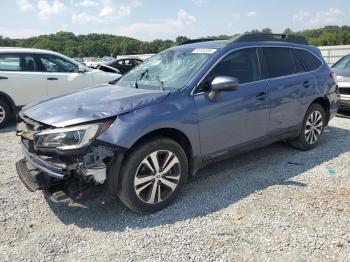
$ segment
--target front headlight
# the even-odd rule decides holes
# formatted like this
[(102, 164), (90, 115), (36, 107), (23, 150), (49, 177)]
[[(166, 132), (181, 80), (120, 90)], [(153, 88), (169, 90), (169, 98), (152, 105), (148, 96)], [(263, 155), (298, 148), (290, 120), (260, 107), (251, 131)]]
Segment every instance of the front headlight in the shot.
[(106, 129), (106, 123), (98, 123), (96, 124), (84, 125), (66, 128), (62, 128), (49, 130), (44, 131), (39, 133), (34, 136), (35, 146), (37, 148), (49, 148), (61, 150), (72, 150), (82, 148), (91, 144), (91, 143), (95, 138), (109, 127), (110, 123)]

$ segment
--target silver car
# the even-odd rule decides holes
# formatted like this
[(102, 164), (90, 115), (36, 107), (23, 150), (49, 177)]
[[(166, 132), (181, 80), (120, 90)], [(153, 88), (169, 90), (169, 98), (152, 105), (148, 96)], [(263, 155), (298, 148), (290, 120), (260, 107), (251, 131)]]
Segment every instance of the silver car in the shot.
[(336, 78), (337, 82), (340, 92), (340, 109), (345, 109), (350, 110), (350, 53), (342, 58), (332, 66), (332, 71), (336, 74)]

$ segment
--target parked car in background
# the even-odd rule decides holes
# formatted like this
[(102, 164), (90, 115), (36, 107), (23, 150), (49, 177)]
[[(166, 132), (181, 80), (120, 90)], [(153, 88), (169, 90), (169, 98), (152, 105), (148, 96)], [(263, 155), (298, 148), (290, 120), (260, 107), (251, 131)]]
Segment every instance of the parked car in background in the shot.
[(57, 96), (69, 92), (83, 88), (90, 87), (115, 80), (121, 76), (114, 73), (109, 73), (98, 70), (93, 70), (61, 54), (45, 50), (21, 48), (0, 48), (0, 127), (4, 126), (7, 122), (16, 112), (18, 108), (38, 100), (48, 97)]
[(104, 64), (100, 64), (97, 68), (98, 69), (105, 72), (114, 73), (122, 75), (122, 73), (117, 69), (110, 66)]
[(131, 69), (140, 64), (144, 62), (140, 59), (130, 58), (126, 58), (128, 59), (119, 59), (111, 61), (105, 62), (103, 64), (117, 69), (123, 74), (125, 74), (131, 70)]
[(71, 59), (73, 59), (73, 60), (84, 65), (86, 65), (84, 63), (84, 59), (82, 58), (76, 57)]
[(85, 58), (84, 61), (84, 63), (87, 67), (95, 69), (102, 63), (102, 60), (99, 58), (94, 58), (88, 57), (90, 58)]
[(338, 86), (340, 90), (340, 109), (345, 110), (350, 110), (350, 54), (348, 55), (347, 55), (342, 58), (332, 66), (332, 70), (336, 75)]
[(28, 106), (20, 112), (17, 133), (20, 137), (25, 158), (16, 163), (16, 167), (20, 178), (31, 191), (48, 188), (62, 180), (67, 184), (74, 180), (106, 184), (112, 195), (119, 198), (126, 206), (138, 213), (151, 213), (163, 209), (175, 200), (185, 185), (187, 177), (208, 164), (244, 151), (270, 144), (280, 140), (287, 140), (295, 147), (301, 150), (311, 150), (317, 146), (330, 120), (336, 115), (339, 104), (339, 95), (335, 79), (318, 48), (309, 45), (304, 37), (280, 35), (248, 34), (223, 41), (196, 40), (188, 41), (155, 55), (125, 75), (114, 85), (107, 85), (76, 92)]
[(102, 57), (101, 62), (102, 60), (102, 63), (115, 60), (115, 58), (111, 56), (106, 56)]

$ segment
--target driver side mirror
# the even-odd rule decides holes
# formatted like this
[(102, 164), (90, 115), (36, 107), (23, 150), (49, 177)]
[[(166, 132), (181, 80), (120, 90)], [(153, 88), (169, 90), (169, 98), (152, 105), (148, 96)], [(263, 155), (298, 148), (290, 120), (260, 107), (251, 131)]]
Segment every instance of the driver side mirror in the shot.
[(239, 80), (236, 78), (224, 76), (217, 76), (219, 77), (215, 77), (211, 84), (211, 90), (208, 97), (209, 97), (210, 100), (216, 100), (220, 92), (227, 91), (235, 91), (238, 89), (239, 85)]

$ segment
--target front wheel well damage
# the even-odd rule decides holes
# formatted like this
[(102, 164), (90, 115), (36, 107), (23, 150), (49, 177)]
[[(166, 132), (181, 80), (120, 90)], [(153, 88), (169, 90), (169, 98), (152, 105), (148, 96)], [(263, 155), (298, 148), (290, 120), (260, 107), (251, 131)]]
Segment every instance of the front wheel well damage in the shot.
[(158, 138), (168, 138), (173, 140), (181, 146), (185, 152), (188, 162), (188, 168), (189, 174), (193, 174), (193, 152), (192, 147), (188, 138), (184, 133), (176, 129), (170, 128), (163, 128), (161, 129), (155, 130), (145, 135), (140, 138), (126, 151), (117, 151), (114, 156), (110, 164), (107, 168), (107, 182), (108, 188), (114, 197), (117, 195), (113, 194), (114, 188), (116, 185), (120, 190), (120, 173), (124, 163), (128, 156), (128, 154), (132, 154), (133, 150), (142, 144), (154, 140)]
[(155, 139), (161, 137), (163, 137), (171, 139), (178, 143), (183, 149), (185, 152), (188, 161), (189, 169), (189, 174), (192, 174), (193, 166), (193, 153), (192, 146), (189, 139), (188, 138), (185, 134), (177, 129), (171, 128), (161, 128), (163, 129), (159, 129), (152, 131), (138, 139), (129, 150), (130, 151), (134, 148), (142, 143), (144, 143)]

